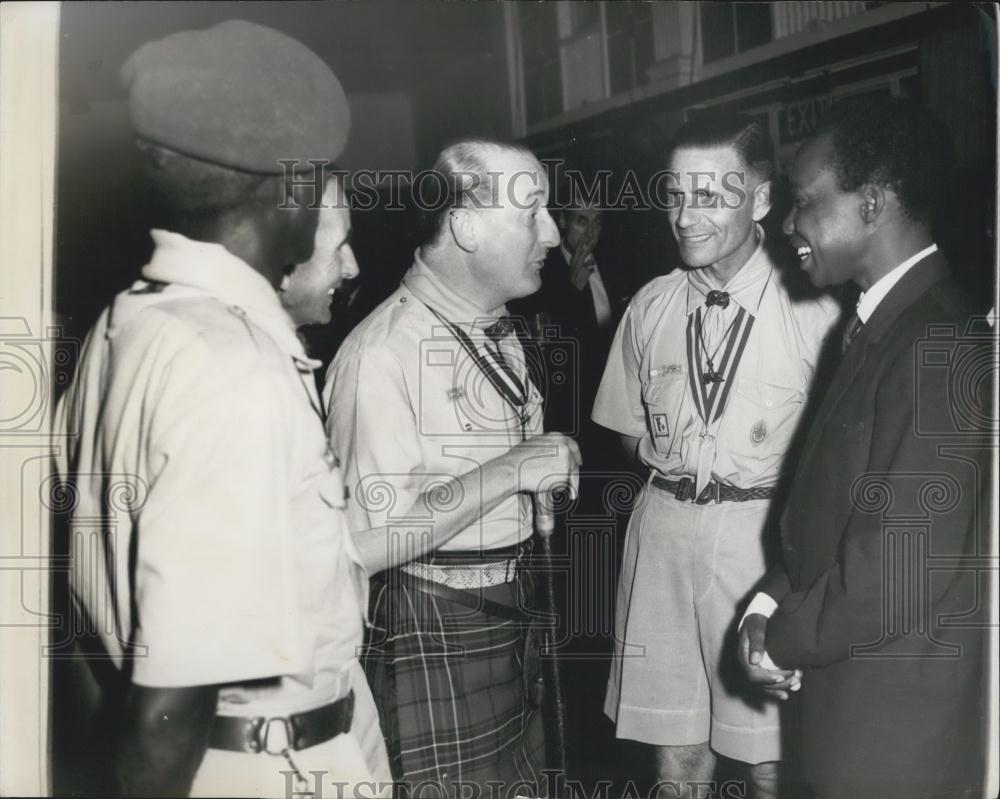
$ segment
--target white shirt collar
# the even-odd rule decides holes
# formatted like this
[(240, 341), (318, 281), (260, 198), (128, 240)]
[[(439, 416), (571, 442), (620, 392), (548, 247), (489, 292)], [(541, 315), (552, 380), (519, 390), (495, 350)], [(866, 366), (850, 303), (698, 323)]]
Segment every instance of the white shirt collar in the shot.
[(294, 323), (282, 306), (277, 292), (263, 276), (220, 244), (194, 240), (170, 231), (155, 229), (150, 232), (156, 246), (151, 260), (141, 271), (144, 280), (183, 285), (212, 295), (228, 306), (240, 308), (257, 324), (268, 332), (280, 347), (297, 361), (307, 365), (311, 369), (317, 368), (320, 362), (308, 358), (297, 335)]
[[(722, 288), (736, 302), (752, 314), (757, 313), (772, 271), (771, 260), (765, 249), (766, 236), (761, 224), (755, 223), (758, 239), (755, 249), (751, 256), (727, 282)], [(688, 285), (698, 290), (687, 294), (687, 315), (704, 303), (709, 291), (716, 289), (716, 285), (709, 276), (705, 267), (687, 268)]]
[(882, 277), (865, 292), (860, 295), (857, 305), (856, 312), (862, 323), (867, 323), (873, 312), (899, 280), (914, 266), (923, 259), (938, 250), (937, 244), (932, 244), (909, 258)]

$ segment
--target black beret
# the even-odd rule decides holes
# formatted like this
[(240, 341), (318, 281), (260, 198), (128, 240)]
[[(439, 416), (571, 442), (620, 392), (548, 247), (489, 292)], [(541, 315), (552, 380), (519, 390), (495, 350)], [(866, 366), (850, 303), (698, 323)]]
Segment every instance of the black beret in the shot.
[(309, 169), (308, 159), (336, 160), (345, 147), (350, 127), (350, 111), (342, 85), (325, 62), (301, 43), (279, 31), (240, 20), (229, 20), (206, 30), (180, 32), (140, 46), (123, 65), (120, 77), (129, 94), (130, 116), (138, 137), (190, 156), (232, 168), (267, 174), (282, 173), (281, 159), (298, 159), (298, 169)]

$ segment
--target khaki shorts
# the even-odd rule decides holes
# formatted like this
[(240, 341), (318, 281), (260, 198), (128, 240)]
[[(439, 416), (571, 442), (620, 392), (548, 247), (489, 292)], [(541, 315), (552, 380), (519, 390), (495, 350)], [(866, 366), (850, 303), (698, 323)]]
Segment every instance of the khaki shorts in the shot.
[(761, 536), (769, 504), (767, 500), (702, 504), (676, 501), (672, 495), (648, 485), (630, 518), (616, 603), (615, 653), (605, 703), (605, 712), (616, 724), (616, 736), (662, 746), (689, 745), (708, 742), (718, 754), (751, 764), (777, 760), (781, 757), (778, 702), (764, 698), (750, 686), (736, 660), (736, 624), (747, 599), (766, 568)]

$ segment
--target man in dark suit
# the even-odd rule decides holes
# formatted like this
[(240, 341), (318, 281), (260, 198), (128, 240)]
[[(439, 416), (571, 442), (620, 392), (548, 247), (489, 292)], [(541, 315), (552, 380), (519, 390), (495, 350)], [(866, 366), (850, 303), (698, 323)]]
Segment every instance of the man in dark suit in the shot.
[(588, 420), (617, 323), (624, 307), (617, 278), (608, 268), (599, 266), (594, 254), (601, 233), (602, 221), (599, 203), (585, 203), (579, 195), (573, 194), (572, 205), (555, 213), (561, 236), (561, 245), (549, 251), (542, 273), (542, 288), (535, 294), (510, 304), (508, 308), (513, 317), (521, 318), (538, 348), (540, 372), (539, 383), (545, 392), (545, 428), (580, 436), (583, 450), (590, 449), (587, 463), (596, 464), (593, 459), (616, 451), (616, 443), (601, 439), (603, 431)]
[[(817, 797), (950, 797), (979, 795), (983, 782), (985, 606), (980, 589), (989, 560), (989, 447), (997, 424), (988, 392), (994, 369), (991, 333), (957, 288), (933, 240), (930, 221), (937, 192), (948, 180), (948, 134), (930, 113), (899, 100), (880, 99), (843, 106), (798, 153), (791, 174), (795, 203), (783, 225), (806, 273), (818, 287), (853, 281), (862, 291), (855, 315), (845, 330), (843, 358), (812, 420), (780, 522), (784, 563), (768, 573), (742, 621), (738, 658), (751, 678), (782, 698), (796, 696), (802, 795)], [(802, 669), (800, 694), (788, 693), (799, 687), (768, 669)]]

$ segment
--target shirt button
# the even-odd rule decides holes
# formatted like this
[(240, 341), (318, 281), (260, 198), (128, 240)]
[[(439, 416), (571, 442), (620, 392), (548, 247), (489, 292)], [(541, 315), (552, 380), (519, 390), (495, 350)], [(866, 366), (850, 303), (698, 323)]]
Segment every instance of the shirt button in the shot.
[(405, 297), (401, 297), (400, 300), (401, 303), (405, 303), (407, 300), (407, 298)]

